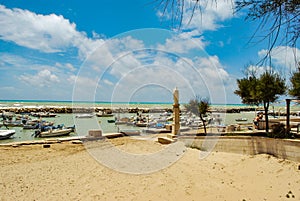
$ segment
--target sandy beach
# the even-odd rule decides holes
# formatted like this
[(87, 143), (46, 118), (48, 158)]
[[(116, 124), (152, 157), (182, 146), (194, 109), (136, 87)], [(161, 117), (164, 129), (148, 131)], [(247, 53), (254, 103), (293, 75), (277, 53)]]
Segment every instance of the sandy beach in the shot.
[[(130, 174), (117, 171), (105, 166), (91, 156), (86, 145), (65, 142), (63, 143), (51, 144), (51, 148), (45, 148), (41, 145), (31, 145), (16, 147), (0, 147), (0, 170), (1, 178), (0, 182), (1, 200), (248, 200), (300, 200), (300, 171), (297, 162), (277, 158), (264, 154), (252, 156), (220, 152), (212, 152), (207, 158), (199, 159), (199, 150), (187, 148), (181, 158), (173, 164), (167, 167), (148, 174)], [(133, 154), (150, 154), (165, 149), (167, 145), (162, 145), (153, 140), (141, 140), (130, 138), (118, 138), (109, 140), (110, 144), (122, 151)], [(98, 148), (102, 142), (92, 142), (88, 144)], [(145, 165), (140, 160), (140, 166)]]

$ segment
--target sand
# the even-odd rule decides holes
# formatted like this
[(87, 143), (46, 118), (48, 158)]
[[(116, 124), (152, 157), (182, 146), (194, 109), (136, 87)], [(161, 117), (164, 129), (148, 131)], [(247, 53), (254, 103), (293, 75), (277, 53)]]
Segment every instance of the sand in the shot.
[[(109, 141), (110, 146), (106, 146), (107, 142), (92, 142), (87, 145), (73, 144), (69, 142), (54, 144), (49, 148), (45, 148), (41, 145), (31, 145), (16, 147), (0, 147), (0, 200), (138, 200), (248, 200), (300, 200), (300, 171), (296, 162), (280, 159), (265, 154), (252, 156), (228, 153), (214, 152), (204, 159), (199, 160), (199, 150), (187, 148), (176, 162), (165, 168), (146, 174), (133, 174), (123, 173), (112, 169), (100, 163), (90, 154), (90, 150), (98, 149), (102, 150), (112, 146), (127, 153), (139, 155), (150, 155), (166, 149), (168, 145), (162, 145), (152, 140), (140, 140), (129, 138), (118, 138)], [(143, 166), (143, 160), (138, 165)], [(87, 150), (87, 147), (95, 147)]]

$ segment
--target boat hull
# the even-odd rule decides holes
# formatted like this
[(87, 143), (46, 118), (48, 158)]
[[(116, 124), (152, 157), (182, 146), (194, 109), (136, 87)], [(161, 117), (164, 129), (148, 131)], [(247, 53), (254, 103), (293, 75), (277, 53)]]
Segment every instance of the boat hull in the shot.
[(9, 138), (15, 134), (15, 130), (0, 130), (0, 140), (4, 139), (8, 139)]
[(73, 130), (71, 129), (60, 129), (58, 130), (51, 130), (43, 132), (42, 131), (39, 135), (39, 137), (52, 137), (65, 136), (70, 134)]

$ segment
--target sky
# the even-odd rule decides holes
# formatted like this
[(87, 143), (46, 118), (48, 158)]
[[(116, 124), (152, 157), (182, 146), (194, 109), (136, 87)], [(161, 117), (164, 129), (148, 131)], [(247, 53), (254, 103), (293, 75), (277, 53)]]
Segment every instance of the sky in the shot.
[[(257, 22), (245, 21), (245, 12), (233, 13), (234, 3), (230, 1), (219, 1), (217, 5), (208, 3), (204, 9), (196, 10), (192, 19), (190, 18), (193, 6), (192, 0), (186, 0), (182, 25), (178, 30), (172, 23), (172, 13), (169, 9), (164, 12), (158, 1), (148, 0), (113, 1), (109, 0), (101, 0), (97, 1), (87, 0), (0, 0), (0, 100), (58, 100), (89, 101), (122, 102), (173, 102), (172, 93), (176, 86), (179, 90), (180, 102), (185, 103), (196, 96), (208, 98), (212, 104), (239, 104), (242, 100), (233, 92), (237, 89), (236, 80), (244, 77), (243, 71), (246, 65), (257, 63), (265, 54), (267, 46), (267, 41), (257, 43), (249, 42), (257, 27)], [(291, 72), (295, 69), (295, 59), (293, 52), (299, 57), (299, 49), (285, 46), (275, 46), (272, 56), (274, 64), (288, 81)], [(264, 34), (262, 30), (257, 34)]]

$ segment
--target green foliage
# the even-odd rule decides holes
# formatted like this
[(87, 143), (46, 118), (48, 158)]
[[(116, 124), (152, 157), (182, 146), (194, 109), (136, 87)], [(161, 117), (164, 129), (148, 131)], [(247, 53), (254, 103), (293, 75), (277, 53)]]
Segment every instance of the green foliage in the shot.
[(285, 125), (281, 123), (282, 124), (276, 124), (272, 126), (272, 132), (268, 133), (268, 137), (277, 138), (291, 138), (291, 134), (289, 132), (288, 134), (285, 128)]
[(209, 111), (210, 105), (209, 100), (206, 98), (201, 98), (197, 96), (195, 98), (190, 100), (188, 104), (184, 105), (184, 106), (188, 112), (190, 112), (198, 116), (203, 116)]
[(241, 97), (243, 103), (246, 104), (258, 105), (264, 103), (271, 103), (276, 101), (279, 97), (278, 95), (282, 95), (285, 93), (286, 89), (285, 80), (281, 78), (279, 74), (274, 72), (270, 70), (267, 70), (258, 78), (254, 75), (245, 78), (239, 79), (237, 80), (238, 88), (234, 93)]
[(278, 73), (276, 73), (267, 70), (261, 75), (256, 89), (257, 89), (257, 95), (259, 96), (259, 100), (264, 103), (272, 103), (276, 101), (279, 97), (279, 95), (284, 95), (287, 89), (285, 84), (285, 80), (283, 78), (282, 79)]
[(237, 80), (238, 88), (234, 93), (241, 97), (243, 103), (246, 104), (255, 105), (259, 105), (260, 101), (258, 95), (257, 97), (256, 89), (258, 81), (256, 77), (254, 76), (249, 76), (251, 77), (239, 79)]
[[(275, 102), (279, 97), (279, 95), (285, 94), (286, 89), (285, 80), (277, 73), (271, 70), (267, 70), (258, 78), (254, 75), (249, 76), (245, 78), (237, 80), (238, 88), (234, 93), (241, 97), (243, 103), (248, 104), (254, 104), (256, 105), (263, 104), (265, 112), (265, 114), (269, 114), (268, 113), (269, 104)], [(268, 133), (269, 126), (268, 125), (268, 115), (266, 115), (266, 132)]]
[(297, 97), (295, 98), (300, 99), (300, 61), (298, 64), (298, 69), (296, 73), (295, 71), (290, 79), (290, 81), (292, 85), (290, 91), (289, 89), (289, 94), (292, 96)]
[(198, 96), (194, 97), (196, 98), (190, 100), (188, 104), (184, 105), (185, 109), (186, 107), (187, 112), (190, 112), (200, 117), (201, 120), (204, 126), (204, 131), (206, 134), (206, 127), (204, 118), (203, 118), (209, 110), (210, 106), (209, 100), (206, 98), (201, 98)]

